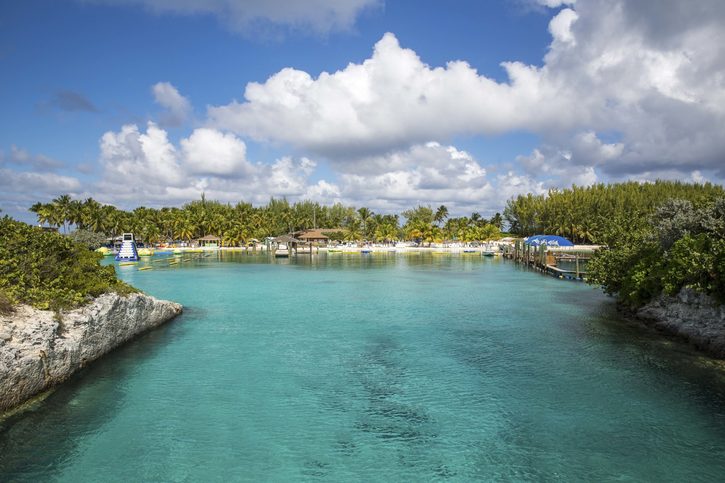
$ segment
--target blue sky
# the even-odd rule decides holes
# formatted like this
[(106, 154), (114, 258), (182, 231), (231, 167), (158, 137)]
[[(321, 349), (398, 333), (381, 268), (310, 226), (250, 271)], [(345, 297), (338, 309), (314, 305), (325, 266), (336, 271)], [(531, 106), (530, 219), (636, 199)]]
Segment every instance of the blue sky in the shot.
[(723, 182), (725, 144), (720, 135), (724, 112), (722, 7), (715, 0), (691, 11), (675, 1), (669, 9), (612, 0), (391, 1), (373, 0), (329, 0), (264, 2), (220, 0), (87, 0), (27, 1), (0, 4), (0, 209), (30, 222), (27, 206), (67, 193), (124, 207), (178, 205), (201, 195), (227, 201), (264, 202), (272, 196), (366, 205), (380, 212), (395, 211), (420, 203), (447, 204), (453, 213), (501, 211), (508, 196), (592, 182), (665, 178)]

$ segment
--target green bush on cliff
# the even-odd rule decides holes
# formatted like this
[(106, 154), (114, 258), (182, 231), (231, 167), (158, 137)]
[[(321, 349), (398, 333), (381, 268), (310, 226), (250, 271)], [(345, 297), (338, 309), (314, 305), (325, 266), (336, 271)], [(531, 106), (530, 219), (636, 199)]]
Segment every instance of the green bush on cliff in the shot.
[(632, 307), (640, 306), (659, 294), (676, 295), (683, 287), (689, 287), (711, 296), (725, 304), (725, 197), (699, 207), (686, 200), (671, 200), (663, 204), (641, 228), (631, 228), (639, 225), (620, 219), (613, 219), (605, 236), (611, 241), (608, 249), (599, 251), (587, 266), (590, 283), (602, 285), (607, 293), (616, 294), (621, 301)]
[(118, 280), (113, 266), (103, 266), (99, 265), (100, 255), (62, 235), (50, 232), (13, 220), (6, 216), (0, 220), (0, 291), (10, 303), (26, 303), (42, 309), (60, 309), (76, 307), (106, 292), (129, 293), (137, 290)]

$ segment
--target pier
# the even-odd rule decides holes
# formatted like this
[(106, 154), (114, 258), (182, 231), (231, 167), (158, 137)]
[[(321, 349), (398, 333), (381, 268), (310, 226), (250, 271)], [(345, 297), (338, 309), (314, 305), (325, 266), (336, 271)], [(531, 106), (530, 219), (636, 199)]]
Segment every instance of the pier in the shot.
[(504, 246), (503, 254), (504, 258), (509, 259), (555, 277), (563, 279), (578, 280), (586, 280), (586, 264), (591, 258), (596, 250), (602, 247), (597, 245), (549, 246), (543, 244), (536, 246), (526, 244), (523, 239), (516, 239), (513, 245)]
[(319, 252), (319, 248), (314, 246), (312, 242), (298, 239), (290, 235), (284, 235), (274, 238), (269, 238), (267, 242), (267, 250), (276, 258), (289, 258), (290, 256), (305, 255), (311, 256)]

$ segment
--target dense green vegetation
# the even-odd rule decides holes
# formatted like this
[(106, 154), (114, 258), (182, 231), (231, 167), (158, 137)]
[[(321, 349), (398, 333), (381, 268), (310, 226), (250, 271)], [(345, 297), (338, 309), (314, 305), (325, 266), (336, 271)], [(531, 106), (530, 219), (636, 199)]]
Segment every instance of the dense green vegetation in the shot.
[(24, 303), (43, 309), (60, 309), (78, 306), (92, 298), (107, 292), (129, 293), (136, 290), (118, 280), (113, 266), (103, 266), (99, 265), (100, 255), (62, 235), (44, 230), (5, 217), (0, 220), (0, 311), (8, 311), (13, 304)]
[(73, 241), (81, 244), (92, 250), (99, 248), (107, 244), (107, 238), (105, 234), (79, 228), (67, 234), (67, 236)]
[(127, 212), (108, 205), (103, 205), (90, 198), (82, 202), (64, 194), (49, 203), (37, 203), (30, 208), (37, 216), (39, 223), (62, 228), (65, 233), (71, 227), (114, 237), (124, 232), (133, 232), (139, 240), (152, 243), (180, 240), (189, 241), (208, 235), (220, 236), (223, 246), (243, 246), (253, 239), (261, 240), (265, 238), (312, 228), (328, 229), (340, 237), (340, 241), (359, 241), (388, 242), (405, 239), (426, 243), (454, 240), (466, 242), (499, 238), (503, 220), (500, 213), (488, 220), (475, 213), (468, 217), (448, 217), (448, 209), (443, 204), (435, 210), (427, 206), (419, 206), (401, 213), (407, 219), (401, 227), (400, 215), (378, 214), (365, 207), (357, 209), (339, 204), (328, 206), (309, 201), (304, 201), (291, 204), (285, 199), (271, 199), (267, 205), (258, 207), (242, 201), (233, 205), (206, 200), (204, 196), (179, 208), (174, 207), (157, 209), (142, 207)]
[(565, 236), (576, 243), (588, 243), (612, 245), (618, 239), (606, 236), (611, 230), (612, 225), (624, 224), (630, 229), (644, 229), (648, 224), (649, 218), (661, 204), (670, 199), (689, 200), (696, 208), (725, 195), (725, 191), (721, 186), (710, 184), (692, 184), (668, 181), (658, 181), (653, 183), (643, 183), (631, 182), (616, 184), (599, 184), (588, 187), (575, 187), (561, 190), (553, 189), (545, 195), (522, 195), (509, 200), (504, 211), (504, 217), (510, 226), (510, 232), (523, 236), (527, 236), (543, 233)]
[(660, 293), (674, 294), (687, 286), (725, 300), (725, 231), (722, 226), (725, 215), (725, 191), (722, 186), (710, 184), (692, 184), (668, 181), (658, 181), (653, 183), (630, 182), (550, 191), (545, 195), (522, 195), (509, 201), (503, 213), (511, 232), (523, 236), (544, 233), (565, 236), (577, 243), (590, 243), (606, 245), (608, 249), (600, 250), (586, 267), (590, 283), (601, 284), (609, 294), (618, 294), (620, 300), (631, 306), (641, 305)]
[(725, 197), (698, 206), (687, 200), (671, 200), (664, 202), (644, 224), (635, 223), (633, 227), (623, 221), (610, 223), (606, 237), (610, 242), (609, 249), (600, 251), (588, 265), (589, 281), (603, 286), (608, 293), (617, 295), (626, 304), (635, 307), (662, 293), (674, 295), (684, 287), (689, 287), (712, 296), (721, 302), (725, 302)]

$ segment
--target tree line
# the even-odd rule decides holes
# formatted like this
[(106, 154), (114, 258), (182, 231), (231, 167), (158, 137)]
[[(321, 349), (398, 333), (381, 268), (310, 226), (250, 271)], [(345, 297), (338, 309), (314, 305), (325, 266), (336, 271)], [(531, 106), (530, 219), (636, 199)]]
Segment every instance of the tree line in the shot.
[(82, 230), (114, 237), (126, 232), (133, 232), (138, 239), (150, 243), (158, 243), (173, 240), (190, 241), (208, 235), (218, 236), (223, 246), (243, 246), (252, 241), (308, 229), (317, 228), (328, 231), (332, 239), (351, 241), (392, 242), (402, 240), (411, 240), (421, 243), (451, 241), (468, 242), (500, 239), (504, 220), (498, 212), (489, 220), (474, 212), (470, 217), (450, 217), (446, 205), (434, 209), (429, 206), (418, 206), (398, 214), (379, 214), (366, 207), (357, 208), (337, 203), (329, 206), (308, 200), (292, 203), (284, 199), (271, 198), (267, 205), (257, 206), (241, 201), (235, 204), (208, 200), (203, 196), (180, 207), (147, 208), (142, 206), (129, 211), (121, 210), (111, 205), (102, 204), (92, 198), (77, 200), (66, 194), (58, 197), (49, 203), (35, 203), (29, 210), (37, 215), (38, 224), (57, 227), (65, 233), (71, 230)]
[(623, 224), (631, 229), (641, 228), (647, 225), (650, 217), (666, 200), (673, 199), (687, 200), (697, 207), (712, 202), (716, 199), (725, 196), (725, 191), (722, 186), (709, 183), (701, 184), (684, 183), (677, 181), (658, 181), (651, 183), (641, 183), (632, 181), (618, 184), (598, 184), (587, 187), (574, 187), (567, 189), (553, 189), (542, 195), (526, 194), (510, 199), (505, 207), (503, 216), (509, 226), (509, 232), (522, 236), (528, 236), (536, 234), (552, 234), (566, 237), (576, 243), (610, 244), (611, 240), (606, 237), (612, 224)]

